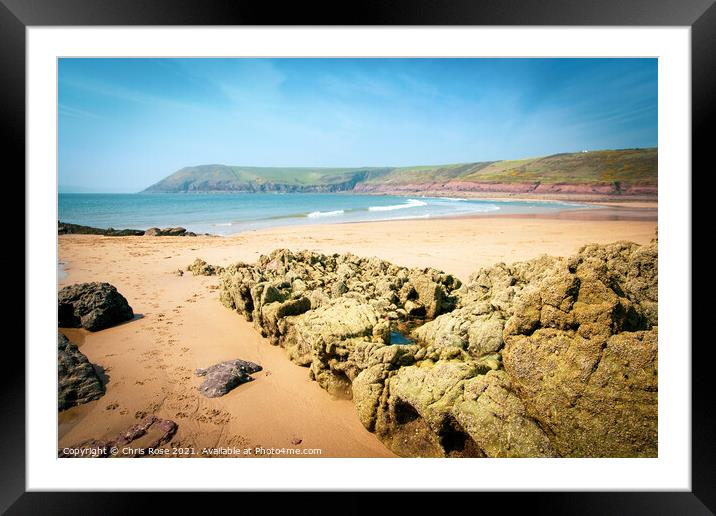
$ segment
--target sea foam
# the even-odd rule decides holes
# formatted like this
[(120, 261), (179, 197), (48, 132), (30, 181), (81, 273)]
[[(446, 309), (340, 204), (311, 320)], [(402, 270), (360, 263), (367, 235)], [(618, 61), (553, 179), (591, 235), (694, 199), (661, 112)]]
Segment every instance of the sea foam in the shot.
[(401, 209), (411, 208), (424, 206), (428, 203), (414, 199), (408, 199), (406, 203), (396, 205), (380, 206), (370, 206), (367, 211), (391, 211)]
[(327, 212), (316, 211), (312, 212), (307, 215), (308, 218), (315, 218), (326, 217), (337, 216), (343, 214), (344, 214), (344, 210), (334, 210), (332, 211), (325, 211)]

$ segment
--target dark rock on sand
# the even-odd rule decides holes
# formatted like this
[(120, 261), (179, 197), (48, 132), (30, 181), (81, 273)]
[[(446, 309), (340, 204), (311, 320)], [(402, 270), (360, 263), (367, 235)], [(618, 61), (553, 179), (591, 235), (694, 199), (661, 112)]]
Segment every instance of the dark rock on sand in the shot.
[(119, 293), (115, 287), (108, 283), (93, 282), (72, 285), (62, 288), (58, 295), (58, 326), (63, 327), (82, 327), (91, 331), (97, 331), (117, 324), (132, 319), (134, 314), (126, 299)]
[(210, 398), (223, 396), (242, 383), (254, 380), (250, 375), (262, 370), (260, 365), (247, 361), (236, 359), (217, 364), (204, 369), (198, 369), (194, 372), (197, 376), (206, 377), (204, 382), (197, 388), (203, 395)]
[[(66, 448), (75, 452), (68, 453), (61, 451), (57, 456), (62, 457), (82, 457), (103, 458), (115, 456), (120, 457), (139, 457), (147, 455), (150, 449), (157, 448), (170, 441), (179, 427), (174, 421), (162, 419), (150, 414), (139, 423), (133, 425), (112, 439), (102, 440), (90, 439)], [(131, 445), (132, 453), (128, 454), (123, 453), (122, 449)], [(138, 444), (134, 442), (142, 439)], [(115, 454), (111, 451), (115, 449)]]
[(134, 229), (119, 229), (109, 228), (105, 229), (68, 223), (58, 222), (58, 235), (71, 234), (87, 234), (109, 236), (139, 236), (144, 235), (145, 231)]
[(105, 393), (105, 389), (93, 366), (82, 352), (62, 334), (58, 331), (58, 410), (61, 411), (99, 398)]
[[(188, 231), (182, 227), (166, 228), (162, 229), (154, 227), (146, 230), (132, 229), (119, 229), (109, 228), (105, 229), (68, 223), (58, 222), (58, 235), (73, 234), (84, 234), (108, 236), (196, 236), (196, 233)], [(205, 235), (210, 235), (206, 232)]]
[(188, 232), (185, 228), (181, 227), (166, 228), (162, 229), (155, 227), (148, 229), (142, 233), (145, 236), (196, 236), (196, 233), (192, 232)]

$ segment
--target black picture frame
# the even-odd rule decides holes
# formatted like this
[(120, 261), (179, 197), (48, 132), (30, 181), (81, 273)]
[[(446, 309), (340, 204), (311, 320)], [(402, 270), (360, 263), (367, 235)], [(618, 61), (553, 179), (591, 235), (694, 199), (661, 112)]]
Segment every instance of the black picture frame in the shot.
[[(708, 129), (714, 125), (714, 93), (716, 89), (716, 7), (713, 0), (425, 0), (378, 0), (349, 3), (317, 1), (276, 4), (267, 0), (186, 0), (0, 0), (0, 70), (2, 77), (0, 112), (5, 162), (9, 156), (16, 170), (25, 170), (25, 29), (29, 26), (146, 25), (406, 25), (661, 26), (691, 26), (692, 50), (692, 169), (704, 174), (713, 169)], [(713, 514), (716, 509), (716, 429), (712, 409), (712, 364), (707, 358), (710, 339), (692, 346), (692, 492), (498, 494), (510, 497), (511, 504), (529, 497), (530, 511), (554, 514)], [(0, 402), (5, 416), (0, 427), (0, 511), (11, 513), (75, 514), (79, 513), (128, 514), (140, 501), (126, 493), (25, 493), (25, 352), (14, 340), (5, 343), (5, 360), (13, 365), (0, 374)], [(369, 505), (361, 495), (351, 494), (343, 512), (357, 513), (368, 511)], [(166, 510), (186, 504), (186, 494), (158, 494)], [(412, 495), (402, 511), (425, 505), (424, 495)], [(240, 511), (254, 510), (266, 503), (244, 497)], [(684, 347), (692, 344), (692, 336), (685, 331)], [(693, 311), (705, 317), (704, 308), (693, 304)], [(481, 505), (494, 497), (480, 492)], [(692, 253), (692, 271), (697, 265)], [(16, 186), (24, 191), (24, 182)]]

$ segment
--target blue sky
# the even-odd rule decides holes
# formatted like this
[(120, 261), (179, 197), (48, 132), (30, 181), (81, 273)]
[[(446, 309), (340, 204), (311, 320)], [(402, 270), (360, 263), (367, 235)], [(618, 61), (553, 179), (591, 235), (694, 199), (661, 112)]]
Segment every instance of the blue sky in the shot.
[(214, 163), (253, 166), (410, 166), (522, 158), (571, 151), (657, 146), (657, 59), (68, 59), (59, 61), (59, 183), (62, 191), (138, 191), (185, 166)]

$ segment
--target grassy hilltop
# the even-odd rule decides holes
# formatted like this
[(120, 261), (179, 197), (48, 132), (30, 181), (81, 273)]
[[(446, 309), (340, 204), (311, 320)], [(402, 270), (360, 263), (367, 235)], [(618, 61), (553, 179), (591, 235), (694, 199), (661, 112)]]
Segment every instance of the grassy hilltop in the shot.
[(182, 169), (146, 189), (145, 192), (187, 192), (232, 191), (252, 192), (257, 191), (339, 191), (352, 189), (358, 182), (366, 180), (372, 174), (382, 174), (392, 170), (385, 168), (319, 168), (297, 167), (289, 168), (232, 166), (220, 165), (201, 165)]
[(204, 165), (184, 168), (146, 189), (145, 192), (215, 192), (219, 191), (248, 192), (333, 192), (348, 191), (381, 193), (441, 191), (450, 192), (499, 192), (519, 194), (549, 194), (656, 195), (658, 152), (657, 148), (610, 150), (559, 154), (528, 159), (412, 167), (306, 168), (247, 167), (219, 165)]

